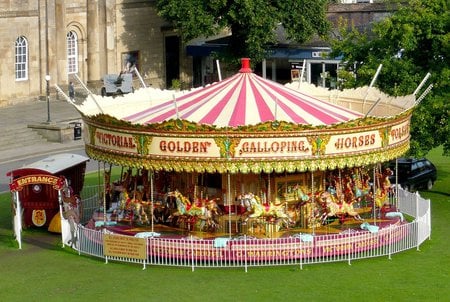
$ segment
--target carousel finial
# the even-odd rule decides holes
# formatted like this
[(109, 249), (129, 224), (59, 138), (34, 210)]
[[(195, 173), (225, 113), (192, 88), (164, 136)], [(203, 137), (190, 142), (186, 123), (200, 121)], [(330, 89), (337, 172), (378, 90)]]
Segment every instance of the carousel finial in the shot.
[(250, 67), (250, 58), (241, 58), (241, 69), (238, 71), (241, 73), (251, 73), (252, 71)]

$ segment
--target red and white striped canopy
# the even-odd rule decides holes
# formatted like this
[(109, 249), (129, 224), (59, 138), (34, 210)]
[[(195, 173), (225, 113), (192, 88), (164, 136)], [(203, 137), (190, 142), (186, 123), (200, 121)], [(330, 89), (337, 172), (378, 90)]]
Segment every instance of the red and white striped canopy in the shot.
[(253, 125), (269, 121), (284, 121), (293, 123), (317, 126), (322, 125), (328, 125), (343, 122), (362, 117), (362, 114), (304, 94), (286, 87), (278, 83), (263, 78), (251, 72), (248, 60), (243, 59), (243, 66), (238, 74), (208, 86), (191, 92), (175, 99), (159, 103), (147, 109), (124, 118), (125, 120), (138, 124), (146, 124), (157, 123), (172, 119), (181, 119), (201, 124), (214, 125), (218, 127), (235, 127), (247, 125)]

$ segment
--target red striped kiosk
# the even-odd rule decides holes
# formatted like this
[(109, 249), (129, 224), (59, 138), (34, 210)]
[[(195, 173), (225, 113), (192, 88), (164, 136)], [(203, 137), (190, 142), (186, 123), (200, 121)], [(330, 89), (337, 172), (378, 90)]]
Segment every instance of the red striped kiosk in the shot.
[(51, 232), (62, 233), (63, 241), (67, 237), (61, 224), (66, 214), (74, 213), (78, 216), (79, 206), (81, 209), (81, 202), (79, 195), (83, 188), (86, 165), (90, 158), (76, 154), (64, 153), (49, 156), (14, 170), (8, 172), (7, 175), (10, 179), (9, 187), (12, 194), (13, 225), (16, 238), (21, 249), (21, 232), (22, 228), (46, 228)]
[[(416, 102), (415, 95), (393, 98), (367, 87), (350, 91), (332, 91), (311, 87), (304, 83), (279, 84), (261, 77), (252, 72), (249, 59), (242, 59), (242, 67), (237, 74), (211, 85), (189, 91), (162, 91), (155, 89), (139, 89), (134, 93), (118, 98), (93, 96), (77, 107), (84, 121), (86, 151), (89, 157), (113, 165), (124, 167), (126, 172), (117, 180), (108, 180), (109, 184), (120, 192), (114, 214), (99, 215), (98, 219), (105, 222), (112, 219), (119, 221), (111, 225), (110, 231), (126, 234), (153, 233), (161, 231), (158, 225), (173, 228), (200, 237), (221, 237), (250, 236), (273, 239), (297, 234), (348, 233), (349, 225), (359, 228), (365, 220), (366, 226), (381, 225), (380, 208), (388, 206), (395, 210), (395, 201), (388, 199), (387, 174), (383, 174), (382, 163), (399, 157), (409, 149), (411, 113)], [(205, 213), (211, 203), (217, 204), (218, 210)], [(394, 219), (386, 224), (399, 223), (400, 219)], [(235, 250), (234, 257), (242, 253)], [(158, 246), (153, 253), (161, 252)]]

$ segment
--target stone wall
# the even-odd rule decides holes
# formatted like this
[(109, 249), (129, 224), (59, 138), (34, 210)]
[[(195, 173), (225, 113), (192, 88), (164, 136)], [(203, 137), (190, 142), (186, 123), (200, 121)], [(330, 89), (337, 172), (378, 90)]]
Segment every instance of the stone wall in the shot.
[[(99, 93), (103, 74), (119, 74), (123, 69), (123, 55), (131, 51), (139, 52), (139, 70), (146, 84), (158, 88), (165, 88), (165, 49), (164, 40), (165, 36), (175, 34), (157, 14), (154, 1), (134, 0), (100, 0), (96, 1), (76, 0), (69, 1), (59, 0), (40, 1), (36, 0), (11, 0), (0, 2), (0, 50), (2, 54), (2, 64), (0, 64), (0, 107), (26, 101), (35, 101), (43, 98), (47, 94), (45, 75), (50, 74), (50, 94), (53, 99), (56, 95), (55, 85), (65, 88), (70, 80), (78, 86), (75, 78), (67, 73), (67, 51), (66, 36), (69, 31), (74, 31), (78, 38), (78, 77), (91, 88), (93, 93)], [(19, 36), (27, 37), (28, 45), (28, 78), (20, 81), (15, 80), (15, 50), (14, 43)], [(180, 78), (189, 83), (192, 67), (191, 60), (184, 55), (181, 46), (180, 53)], [(136, 88), (141, 84), (135, 79)]]
[(350, 21), (350, 24), (353, 23), (355, 27), (360, 28), (369, 27), (371, 23), (379, 21), (387, 16), (392, 13), (393, 7), (391, 7), (385, 3), (360, 3), (356, 4), (335, 4), (329, 5), (327, 14), (328, 18), (336, 27), (340, 18), (342, 18)]

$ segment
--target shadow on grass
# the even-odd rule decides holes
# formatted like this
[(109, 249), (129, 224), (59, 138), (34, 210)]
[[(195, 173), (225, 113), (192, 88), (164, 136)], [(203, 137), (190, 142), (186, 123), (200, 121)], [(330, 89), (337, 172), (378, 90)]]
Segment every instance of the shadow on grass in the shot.
[(26, 230), (22, 235), (22, 241), (29, 245), (35, 246), (36, 248), (50, 250), (56, 250), (61, 248), (60, 244), (61, 240), (60, 234), (51, 233), (46, 231), (36, 230)]
[(427, 190), (425, 191), (419, 191), (419, 194), (425, 193), (426, 194), (434, 194), (450, 197), (450, 193), (445, 192), (441, 191), (431, 190)]

